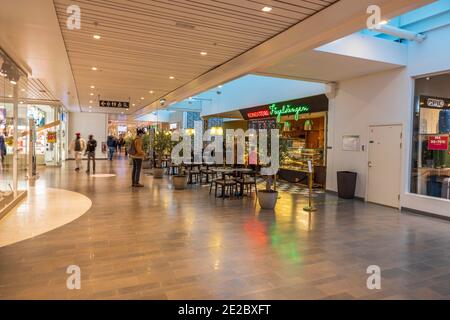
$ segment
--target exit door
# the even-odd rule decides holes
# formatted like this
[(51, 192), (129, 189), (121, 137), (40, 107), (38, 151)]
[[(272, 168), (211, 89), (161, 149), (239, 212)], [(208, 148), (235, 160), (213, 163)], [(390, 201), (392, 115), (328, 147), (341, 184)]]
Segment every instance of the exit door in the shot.
[(368, 182), (367, 201), (393, 207), (400, 208), (401, 164), (402, 134), (402, 125), (382, 125), (380, 126), (369, 126), (369, 145)]

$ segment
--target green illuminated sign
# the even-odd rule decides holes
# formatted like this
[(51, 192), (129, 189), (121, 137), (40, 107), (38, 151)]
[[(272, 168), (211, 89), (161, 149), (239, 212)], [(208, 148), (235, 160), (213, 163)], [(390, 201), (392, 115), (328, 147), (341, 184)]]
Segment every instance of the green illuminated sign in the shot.
[(278, 106), (275, 104), (273, 104), (269, 106), (270, 114), (272, 116), (276, 116), (277, 118), (277, 122), (281, 122), (281, 116), (286, 115), (295, 114), (295, 120), (298, 120), (300, 114), (309, 113), (310, 111), (310, 107), (305, 105), (303, 106), (294, 106), (288, 105)]

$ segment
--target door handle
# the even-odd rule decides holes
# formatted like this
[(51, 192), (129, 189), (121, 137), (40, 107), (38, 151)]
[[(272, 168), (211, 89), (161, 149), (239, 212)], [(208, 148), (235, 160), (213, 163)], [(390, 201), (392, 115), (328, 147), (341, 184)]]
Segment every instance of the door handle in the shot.
[(373, 167), (373, 165), (372, 161), (370, 161), (369, 160), (368, 165), (369, 168)]

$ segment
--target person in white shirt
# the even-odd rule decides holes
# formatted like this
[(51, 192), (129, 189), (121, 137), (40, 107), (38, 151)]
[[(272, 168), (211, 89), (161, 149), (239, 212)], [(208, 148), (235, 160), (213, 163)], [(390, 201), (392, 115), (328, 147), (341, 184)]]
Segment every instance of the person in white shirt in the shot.
[(82, 166), (82, 156), (84, 153), (86, 149), (86, 143), (85, 141), (82, 137), (81, 139), (81, 135), (78, 131), (75, 135), (77, 136), (76, 137), (71, 143), (69, 149), (69, 151), (74, 153), (75, 160), (76, 162), (76, 166), (75, 171), (79, 171)]

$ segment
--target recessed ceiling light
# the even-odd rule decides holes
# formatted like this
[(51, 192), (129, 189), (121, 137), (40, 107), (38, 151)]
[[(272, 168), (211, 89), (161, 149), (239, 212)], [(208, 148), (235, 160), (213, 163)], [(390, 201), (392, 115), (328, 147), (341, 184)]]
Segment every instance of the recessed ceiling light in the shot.
[(427, 77), (426, 80), (430, 80), (430, 77)]
[(25, 102), (21, 101), (18, 103), (22, 104)]
[(90, 93), (90, 96), (94, 96), (94, 93)]
[(90, 99), (89, 103), (93, 103), (92, 99), (91, 101)]
[(16, 81), (12, 80), (10, 80), (11, 85), (12, 84), (15, 85), (18, 83)]
[(218, 88), (222, 88), (222, 85), (219, 85)]
[(98, 68), (94, 66), (95, 67), (92, 67), (93, 72), (94, 71), (97, 71), (98, 69)]
[(169, 79), (173, 80), (175, 77), (173, 76), (169, 76)]
[(203, 56), (206, 56), (207, 54), (207, 52), (203, 52), (205, 51), (199, 53)]
[(272, 11), (272, 7), (266, 6), (262, 8), (263, 13), (264, 12), (268, 12)]
[(383, 20), (378, 24), (381, 25), (385, 25), (389, 23), (389, 20)]
[(149, 93), (152, 94), (155, 92), (152, 90), (150, 90)]
[(22, 88), (21, 91), (24, 92), (26, 90)]
[(133, 107), (137, 105), (133, 103), (132, 105)]
[(95, 86), (93, 85), (90, 86), (91, 89), (95, 89)]
[(101, 39), (101, 36), (99, 35), (93, 35), (93, 38), (99, 40), (97, 39)]
[(14, 97), (12, 95), (8, 95), (9, 99), (10, 98)]
[(139, 99), (143, 100), (146, 98), (142, 97)]

